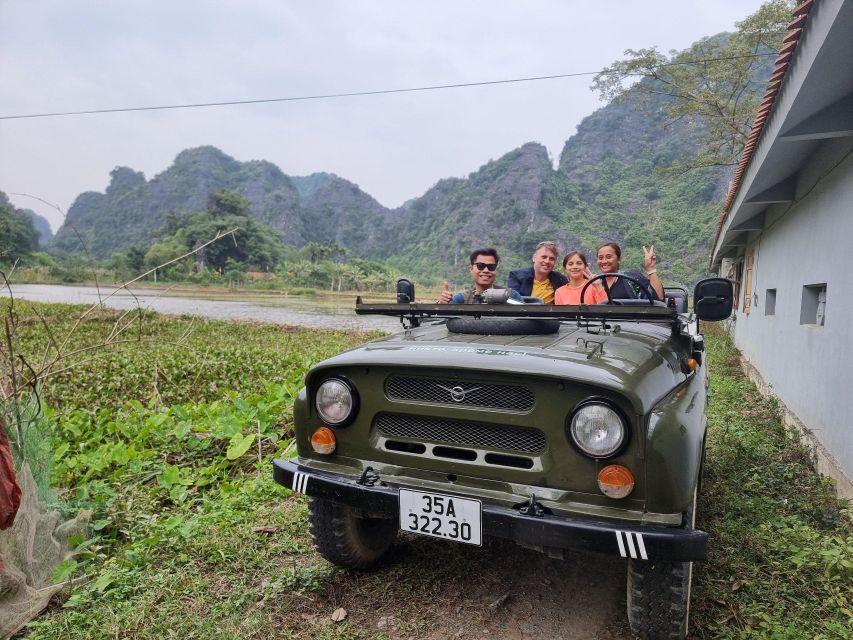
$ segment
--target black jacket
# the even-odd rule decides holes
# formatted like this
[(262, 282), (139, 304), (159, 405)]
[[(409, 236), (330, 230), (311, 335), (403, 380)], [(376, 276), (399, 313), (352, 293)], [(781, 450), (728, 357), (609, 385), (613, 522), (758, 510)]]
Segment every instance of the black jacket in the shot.
[[(518, 269), (511, 271), (509, 275), (507, 287), (516, 290), (521, 296), (531, 296), (534, 279), (534, 270), (532, 266), (526, 268)], [(556, 271), (551, 271), (549, 278), (551, 284), (555, 292), (560, 287), (568, 283), (567, 277)]]
[[(623, 279), (618, 279), (611, 288), (610, 286), (611, 296), (614, 299), (646, 299), (646, 293), (639, 290), (634, 282)], [(633, 278), (639, 282), (650, 294), (652, 300), (660, 300), (660, 299), (647, 277), (641, 273), (636, 271), (631, 271), (627, 272), (621, 272), (625, 275)]]

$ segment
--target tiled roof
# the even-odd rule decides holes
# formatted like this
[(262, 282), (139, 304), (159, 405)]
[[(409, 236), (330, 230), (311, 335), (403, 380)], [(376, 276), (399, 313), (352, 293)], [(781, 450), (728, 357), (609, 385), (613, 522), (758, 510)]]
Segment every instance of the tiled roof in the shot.
[(763, 99), (760, 105), (731, 182), (728, 191), (723, 207), (718, 219), (717, 226), (712, 248), (716, 247), (724, 223), (727, 218), (742, 182), (743, 177), (752, 158), (760, 136), (767, 118), (775, 103), (776, 97), (783, 82), (791, 59), (815, 0), (805, 0), (794, 9), (792, 13), (793, 20), (788, 24), (788, 32), (783, 41), (783, 46), (775, 62), (775, 67), (768, 82)]

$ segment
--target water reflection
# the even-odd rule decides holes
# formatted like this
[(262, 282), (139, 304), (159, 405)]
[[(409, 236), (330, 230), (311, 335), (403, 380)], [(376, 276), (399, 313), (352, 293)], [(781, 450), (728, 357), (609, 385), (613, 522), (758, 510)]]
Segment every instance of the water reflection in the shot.
[[(139, 307), (166, 314), (199, 316), (222, 320), (251, 320), (286, 325), (355, 330), (378, 330), (394, 332), (402, 329), (398, 319), (381, 316), (356, 316), (354, 312), (354, 300), (338, 297), (324, 298), (220, 292), (202, 293), (149, 288), (125, 290), (114, 293), (114, 289), (105, 286), (99, 290), (91, 286), (38, 285), (11, 285), (14, 298), (38, 302), (94, 305), (100, 300), (107, 307), (123, 310)], [(3, 292), (8, 297), (8, 289)]]

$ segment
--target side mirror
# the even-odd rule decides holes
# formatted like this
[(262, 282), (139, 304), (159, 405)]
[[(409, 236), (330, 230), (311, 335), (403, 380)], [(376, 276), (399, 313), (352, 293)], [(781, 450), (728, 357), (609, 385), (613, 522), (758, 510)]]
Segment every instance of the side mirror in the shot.
[(396, 286), (397, 304), (410, 304), (415, 302), (415, 286), (410, 280), (403, 278), (397, 281)]
[(710, 278), (699, 281), (696, 285), (694, 291), (694, 310), (699, 320), (716, 321), (724, 320), (730, 316), (733, 308), (733, 287), (730, 280), (723, 278)]

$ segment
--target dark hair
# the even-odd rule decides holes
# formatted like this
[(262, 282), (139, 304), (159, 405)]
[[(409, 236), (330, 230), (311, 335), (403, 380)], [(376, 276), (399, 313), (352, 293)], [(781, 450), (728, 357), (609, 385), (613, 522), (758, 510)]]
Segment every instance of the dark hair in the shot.
[(581, 259), (585, 266), (588, 266), (588, 261), (585, 255), (581, 252), (577, 250), (573, 250), (564, 257), (563, 262), (563, 269), (566, 270), (566, 265), (570, 258), (577, 255)]
[(482, 255), (485, 256), (490, 256), (494, 258), (496, 263), (500, 262), (499, 256), (497, 250), (493, 248), (481, 248), (473, 251), (470, 255), (470, 264), (473, 265), (477, 261), (477, 257)]
[(596, 255), (600, 249), (608, 246), (612, 248), (616, 254), (617, 258), (621, 260), (621, 249), (619, 245), (615, 242), (607, 242), (602, 244), (596, 249)]

